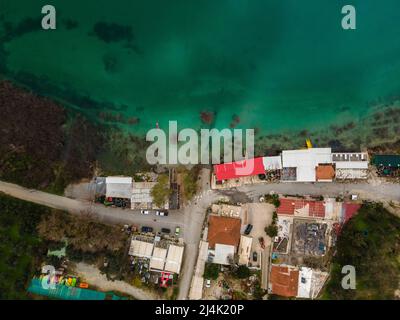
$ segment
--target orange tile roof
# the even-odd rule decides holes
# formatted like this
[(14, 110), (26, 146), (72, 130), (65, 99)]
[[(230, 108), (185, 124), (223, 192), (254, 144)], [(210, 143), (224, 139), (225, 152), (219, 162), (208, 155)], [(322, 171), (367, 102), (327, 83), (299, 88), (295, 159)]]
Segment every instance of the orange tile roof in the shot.
[(208, 240), (210, 248), (215, 249), (215, 243), (235, 246), (236, 249), (239, 245), (240, 239), (240, 234), (241, 220), (235, 218), (212, 215), (209, 217)]
[(332, 180), (335, 176), (335, 170), (333, 166), (331, 165), (318, 165), (316, 169), (316, 177), (317, 181), (320, 180)]
[(298, 285), (299, 271), (289, 267), (277, 266), (273, 265), (271, 268), (270, 281), (271, 285), (272, 293), (280, 296), (289, 297), (293, 297), (297, 296), (298, 292)]
[(295, 215), (295, 211), (304, 209), (308, 205), (308, 215), (311, 217), (316, 217), (325, 218), (325, 207), (323, 201), (317, 201), (298, 199), (284, 198), (280, 198), (280, 205), (277, 209), (278, 215), (282, 214), (287, 215)]

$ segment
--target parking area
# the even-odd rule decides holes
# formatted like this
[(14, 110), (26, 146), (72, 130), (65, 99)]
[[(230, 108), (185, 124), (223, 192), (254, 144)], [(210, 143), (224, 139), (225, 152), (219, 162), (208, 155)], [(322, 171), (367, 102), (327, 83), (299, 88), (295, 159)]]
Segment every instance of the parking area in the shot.
[[(266, 234), (264, 230), (266, 226), (270, 225), (272, 221), (273, 213), (276, 209), (274, 205), (267, 203), (249, 203), (244, 205), (246, 213), (244, 217), (244, 227), (248, 224), (254, 225), (249, 235), (253, 238), (251, 253), (251, 261), (250, 266), (261, 269), (262, 273), (261, 286), (266, 289), (268, 281), (267, 280), (269, 268), (269, 259), (271, 248), (271, 239)], [(264, 238), (264, 249), (259, 240), (260, 238)], [(253, 256), (255, 252), (257, 256), (257, 261), (254, 261)]]

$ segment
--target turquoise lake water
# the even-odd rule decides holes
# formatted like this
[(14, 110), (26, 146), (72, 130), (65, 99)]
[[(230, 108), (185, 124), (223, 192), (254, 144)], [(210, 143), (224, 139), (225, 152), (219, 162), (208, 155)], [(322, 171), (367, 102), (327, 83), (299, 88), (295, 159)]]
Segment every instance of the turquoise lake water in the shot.
[[(6, 53), (1, 66), (8, 76), (51, 96), (59, 96), (95, 118), (101, 113), (120, 113), (123, 118), (140, 117), (139, 124), (122, 126), (127, 130), (142, 132), (154, 127), (157, 120), (163, 128), (169, 120), (177, 120), (180, 127), (201, 127), (200, 116), (201, 111), (215, 112), (214, 126), (220, 128), (229, 127), (233, 117), (240, 119), (238, 128), (258, 128), (263, 133), (302, 129), (320, 129), (335, 123), (364, 116), (376, 100), (385, 101), (400, 96), (400, 0), (353, 0), (349, 1), (331, 0), (170, 0), (123, 0), (107, 1), (103, 0), (67, 1), (63, 0), (41, 1), (2, 0), (0, 6), (1, 32), (4, 37), (10, 29), (15, 31), (2, 45)], [(40, 29), (41, 7), (49, 2), (57, 8), (57, 30), (45, 31)], [(95, 35), (94, 27), (101, 22), (123, 26), (128, 35), (123, 40), (109, 32), (107, 41)], [(346, 31), (341, 28), (341, 8), (346, 4), (353, 4), (357, 10), (357, 30)], [(26, 18), (40, 19), (38, 23), (25, 28), (15, 28)], [(98, 104), (83, 101), (83, 96)]]

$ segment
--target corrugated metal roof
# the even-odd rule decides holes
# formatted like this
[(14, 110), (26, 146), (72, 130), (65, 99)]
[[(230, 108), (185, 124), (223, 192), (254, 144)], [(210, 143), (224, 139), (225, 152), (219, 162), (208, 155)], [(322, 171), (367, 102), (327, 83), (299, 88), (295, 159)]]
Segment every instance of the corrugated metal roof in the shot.
[(114, 176), (108, 176), (110, 177), (106, 177), (106, 183), (126, 184), (132, 184), (132, 177)]
[(154, 244), (152, 243), (147, 242), (134, 239), (131, 241), (131, 245), (129, 251), (129, 255), (135, 256), (142, 257), (150, 258), (152, 255)]
[(115, 177), (109, 176), (111, 177), (106, 177), (106, 197), (130, 199), (132, 194), (132, 178), (130, 177)]
[(214, 170), (217, 180), (219, 181), (238, 178), (248, 176), (252, 176), (265, 173), (265, 171), (262, 157), (257, 157), (259, 158), (250, 159), (234, 162), (214, 165)]
[(154, 247), (153, 253), (151, 258), (150, 261), (150, 268), (153, 269), (164, 270), (164, 267), (167, 254), (167, 249), (156, 247)]
[(372, 163), (376, 165), (376, 166), (395, 167), (400, 167), (400, 155), (374, 155), (372, 161)]
[(184, 248), (183, 246), (170, 245), (168, 249), (168, 253), (166, 259), (165, 269), (166, 271), (173, 272), (179, 274), (183, 256)]

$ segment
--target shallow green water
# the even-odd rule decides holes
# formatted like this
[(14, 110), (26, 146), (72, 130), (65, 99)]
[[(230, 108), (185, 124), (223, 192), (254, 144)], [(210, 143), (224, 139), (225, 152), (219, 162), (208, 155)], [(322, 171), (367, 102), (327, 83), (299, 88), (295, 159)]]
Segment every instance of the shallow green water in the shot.
[[(125, 117), (140, 117), (140, 124), (123, 126), (128, 130), (143, 132), (153, 127), (158, 120), (161, 127), (165, 127), (168, 120), (178, 120), (180, 127), (200, 127), (200, 111), (212, 111), (216, 113), (214, 127), (229, 127), (235, 114), (240, 118), (239, 128), (259, 128), (263, 133), (300, 129), (312, 130), (365, 115), (375, 100), (385, 101), (400, 96), (400, 2), (396, 0), (354, 0), (350, 1), (330, 0), (211, 0), (204, 1), (172, 0), (120, 0), (110, 1), (100, 0), (70, 1), (53, 0), (58, 16), (58, 26), (56, 31), (42, 31), (39, 24), (7, 40), (3, 45), (8, 55), (2, 63), (10, 75), (25, 83), (27, 76), (17, 76), (18, 71), (45, 78), (28, 83), (33, 87), (43, 86), (38, 90), (59, 97), (60, 88), (64, 90), (63, 99), (84, 95), (102, 104), (92, 105), (70, 99), (95, 118), (100, 111), (120, 113)], [(1, 0), (2, 23), (11, 22), (14, 26), (27, 17), (41, 17), (41, 6), (48, 3), (44, 1)], [(103, 41), (93, 33), (94, 25), (99, 22), (115, 23), (132, 28), (132, 41)], [(344, 31), (341, 27), (341, 7), (351, 2), (357, 9), (357, 31)], [(77, 25), (65, 25), (66, 19), (72, 19)]]

